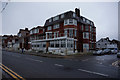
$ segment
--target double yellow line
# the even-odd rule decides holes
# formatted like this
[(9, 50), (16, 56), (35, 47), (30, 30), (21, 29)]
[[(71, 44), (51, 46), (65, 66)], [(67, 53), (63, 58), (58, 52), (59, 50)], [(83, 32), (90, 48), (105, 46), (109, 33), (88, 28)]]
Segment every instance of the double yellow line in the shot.
[(0, 64), (0, 68), (2, 69), (7, 73), (13, 78), (17, 80), (25, 80), (25, 79), (10, 69), (4, 65), (2, 64)]

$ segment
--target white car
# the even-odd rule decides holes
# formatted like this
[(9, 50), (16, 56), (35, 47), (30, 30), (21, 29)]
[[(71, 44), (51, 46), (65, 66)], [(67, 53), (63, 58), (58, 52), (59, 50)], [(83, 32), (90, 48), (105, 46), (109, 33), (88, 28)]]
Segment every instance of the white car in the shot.
[(118, 51), (114, 49), (112, 49), (111, 52), (112, 54), (116, 54)]

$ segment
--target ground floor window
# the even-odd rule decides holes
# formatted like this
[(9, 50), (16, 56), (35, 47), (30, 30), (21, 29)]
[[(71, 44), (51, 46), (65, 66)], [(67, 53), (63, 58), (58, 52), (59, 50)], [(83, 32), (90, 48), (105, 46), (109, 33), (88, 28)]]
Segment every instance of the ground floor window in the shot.
[[(50, 41), (49, 45), (50, 43), (49, 47), (54, 48), (66, 48), (67, 45), (67, 48), (74, 48), (74, 40), (67, 40), (63, 39), (65, 40), (58, 40)], [(46, 46), (46, 42), (39, 42), (32, 44), (32, 48), (45, 48)], [(75, 43), (75, 49), (76, 47), (76, 41)]]
[(84, 43), (83, 45), (83, 49), (89, 50), (89, 44), (88, 43)]
[(74, 41), (72, 40), (67, 40), (67, 47), (69, 48), (73, 48), (74, 47), (73, 44), (74, 46)]

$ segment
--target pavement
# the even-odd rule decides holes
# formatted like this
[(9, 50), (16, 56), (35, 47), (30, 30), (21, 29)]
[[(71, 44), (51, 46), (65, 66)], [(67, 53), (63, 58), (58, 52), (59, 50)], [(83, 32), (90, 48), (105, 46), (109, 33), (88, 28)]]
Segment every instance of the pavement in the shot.
[(95, 56), (85, 56), (73, 58), (53, 58), (37, 56), (30, 55), (24, 54), (15, 53), (13, 52), (3, 51), (2, 54), (2, 64), (3, 64), (16, 73), (22, 77), (26, 79), (29, 78), (79, 78), (83, 79), (83, 78), (87, 79), (89, 78), (94, 79), (92, 78), (96, 79), (100, 78), (104, 79), (108, 79), (112, 78), (116, 79), (120, 78), (120, 68), (116, 65), (112, 63), (116, 63), (119, 59), (116, 56), (116, 54), (109, 55)]
[(91, 56), (93, 54), (88, 54), (84, 53), (86, 54), (80, 53), (76, 55), (75, 54), (71, 55), (73, 54), (67, 55), (53, 54), (43, 53), (32, 51), (25, 51), (22, 53), (22, 51), (18, 50), (11, 50), (7, 49), (3, 51), (13, 52), (23, 54), (31, 55), (44, 57), (55, 58), (77, 58), (83, 56), (81, 57), (88, 55), (86, 56)]

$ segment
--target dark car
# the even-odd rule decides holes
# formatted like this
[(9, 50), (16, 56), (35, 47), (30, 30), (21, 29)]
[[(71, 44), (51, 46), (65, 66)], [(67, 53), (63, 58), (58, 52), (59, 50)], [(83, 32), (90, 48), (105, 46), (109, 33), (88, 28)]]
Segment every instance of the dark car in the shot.
[(120, 52), (118, 52), (117, 55), (118, 58), (120, 58)]
[(120, 61), (118, 61), (118, 66), (120, 66)]
[(111, 52), (111, 50), (109, 49), (104, 49), (102, 53), (105, 54), (110, 54)]

